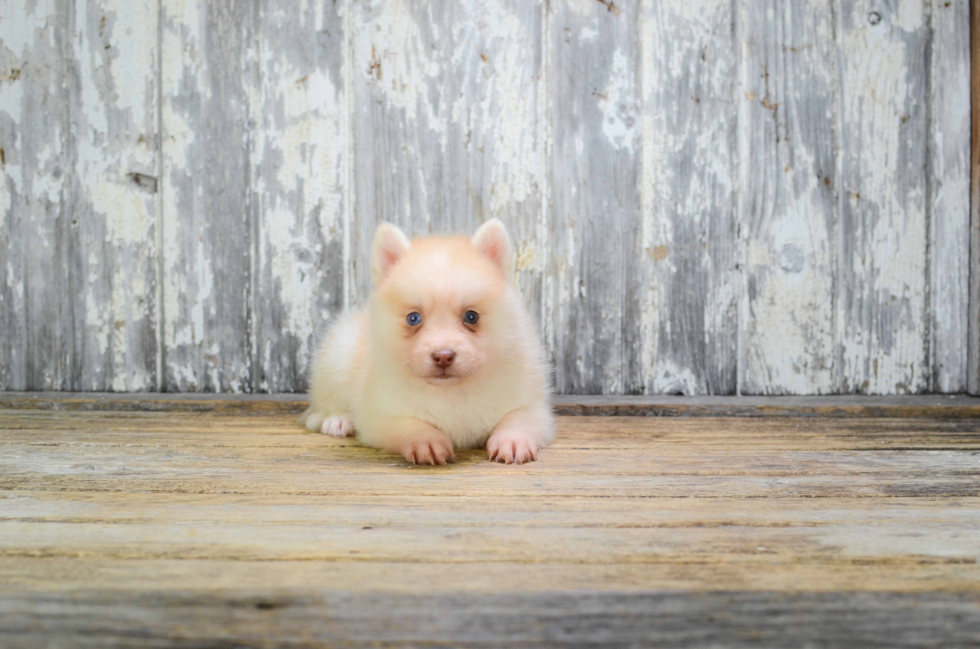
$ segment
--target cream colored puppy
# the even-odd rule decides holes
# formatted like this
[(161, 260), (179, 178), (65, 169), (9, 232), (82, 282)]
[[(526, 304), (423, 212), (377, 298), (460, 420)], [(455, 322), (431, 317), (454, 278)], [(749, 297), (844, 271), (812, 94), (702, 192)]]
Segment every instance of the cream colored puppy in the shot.
[(530, 462), (554, 437), (549, 385), (541, 344), (520, 296), (512, 282), (512, 248), (504, 225), (496, 218), (484, 224), (470, 240), (464, 237), (435, 237), (410, 240), (395, 225), (381, 224), (374, 237), (372, 265), (374, 288), (366, 307), (345, 314), (330, 328), (314, 355), (310, 382), (311, 406), (303, 415), (307, 428), (336, 436), (356, 435), (363, 443), (403, 455), (410, 463), (443, 464), (454, 460), (454, 449), (486, 446), (490, 460), (508, 463)]

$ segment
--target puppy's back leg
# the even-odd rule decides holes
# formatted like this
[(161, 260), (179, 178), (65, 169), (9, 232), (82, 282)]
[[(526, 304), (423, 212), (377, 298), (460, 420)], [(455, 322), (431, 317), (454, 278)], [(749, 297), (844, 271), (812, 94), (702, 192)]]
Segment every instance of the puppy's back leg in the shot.
[(324, 434), (336, 437), (346, 437), (355, 435), (355, 431), (349, 417), (341, 415), (328, 417), (324, 419), (320, 427), (320, 432)]
[(301, 415), (300, 420), (303, 425), (309, 430), (336, 437), (347, 437), (355, 435), (356, 432), (350, 419), (346, 414), (330, 415), (325, 414), (326, 411), (318, 411), (312, 406)]
[(357, 313), (345, 315), (329, 330), (314, 354), (310, 379), (311, 406), (301, 415), (301, 421), (309, 430), (337, 437), (353, 436), (355, 432), (349, 415), (353, 396), (352, 390), (356, 380), (354, 374), (357, 370), (354, 361), (362, 344), (360, 335), (363, 318)]

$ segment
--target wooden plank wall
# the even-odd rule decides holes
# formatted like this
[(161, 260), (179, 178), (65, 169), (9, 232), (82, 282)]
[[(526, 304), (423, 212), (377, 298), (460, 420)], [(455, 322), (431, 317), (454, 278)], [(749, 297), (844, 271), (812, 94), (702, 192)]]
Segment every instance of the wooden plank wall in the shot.
[(969, 42), (971, 57), (971, 153), (970, 170), (971, 175), (970, 196), (971, 224), (970, 232), (971, 252), (970, 256), (969, 303), (969, 338), (967, 347), (968, 361), (968, 391), (973, 394), (980, 394), (980, 0), (971, 0), (970, 19), (971, 28)]
[(368, 248), (376, 223), (389, 219), (415, 234), (473, 229), (490, 217), (504, 218), (517, 241), (517, 281), (539, 319), (562, 393), (782, 394), (959, 392), (980, 389), (977, 331), (977, 239), (970, 245), (970, 0), (643, 0), (495, 0), (413, 3), (390, 0), (262, 0), (245, 6), (228, 0), (3, 0), (0, 4), (0, 390), (289, 392), (303, 390), (309, 354), (319, 329), (369, 291)]

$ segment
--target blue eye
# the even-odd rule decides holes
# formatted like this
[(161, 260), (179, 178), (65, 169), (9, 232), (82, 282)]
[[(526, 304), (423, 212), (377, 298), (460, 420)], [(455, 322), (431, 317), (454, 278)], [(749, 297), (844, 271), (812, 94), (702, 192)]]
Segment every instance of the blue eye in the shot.
[(479, 314), (472, 310), (468, 310), (464, 315), (464, 322), (471, 325), (476, 324), (479, 319)]
[(422, 319), (420, 314), (417, 312), (413, 312), (408, 314), (407, 321), (410, 326), (418, 326), (421, 322)]

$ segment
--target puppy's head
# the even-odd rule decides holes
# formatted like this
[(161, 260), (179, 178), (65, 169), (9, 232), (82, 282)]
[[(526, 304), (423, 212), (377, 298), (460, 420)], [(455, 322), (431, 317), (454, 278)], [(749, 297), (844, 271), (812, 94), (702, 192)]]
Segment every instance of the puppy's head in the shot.
[(373, 245), (372, 269), (376, 288), (371, 303), (371, 314), (376, 344), (380, 346), (396, 371), (406, 371), (410, 376), (433, 385), (454, 385), (492, 369), (495, 364), (506, 361), (512, 315), (507, 297), (512, 273), (512, 254), (510, 240), (502, 223), (495, 219), (481, 226), (473, 237), (437, 237), (409, 240), (397, 226), (385, 223), (378, 228)]

